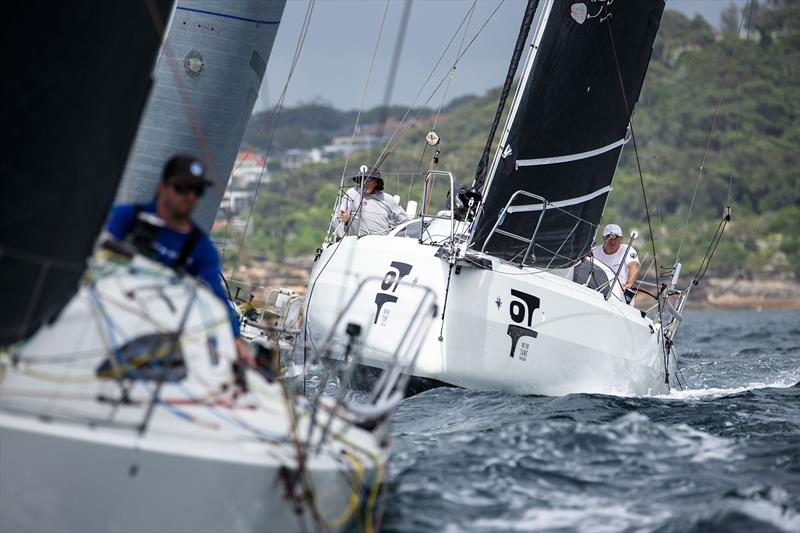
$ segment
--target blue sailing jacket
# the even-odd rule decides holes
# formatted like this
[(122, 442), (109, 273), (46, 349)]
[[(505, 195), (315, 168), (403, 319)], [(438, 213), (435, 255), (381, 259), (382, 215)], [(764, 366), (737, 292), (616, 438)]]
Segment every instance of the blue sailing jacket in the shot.
[[(234, 335), (238, 337), (240, 332), (239, 317), (222, 284), (221, 275), (221, 264), (219, 254), (208, 236), (204, 232), (197, 241), (185, 264), (185, 271), (204, 282), (227, 306)], [(158, 254), (157, 259), (162, 263), (168, 266), (173, 266), (178, 258), (185, 242), (189, 236), (191, 232), (180, 232), (164, 226), (159, 232), (154, 241), (153, 245)], [(133, 204), (113, 206), (107, 226), (107, 230), (119, 240), (123, 240), (133, 228), (138, 208)], [(143, 205), (142, 211), (150, 213), (156, 213), (155, 203), (151, 202)]]

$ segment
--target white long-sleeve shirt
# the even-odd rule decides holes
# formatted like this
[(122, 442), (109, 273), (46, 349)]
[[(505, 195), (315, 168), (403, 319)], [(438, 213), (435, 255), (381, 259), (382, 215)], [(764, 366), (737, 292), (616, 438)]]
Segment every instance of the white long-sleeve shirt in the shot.
[(404, 210), (392, 196), (381, 191), (376, 191), (371, 194), (366, 194), (361, 202), (361, 191), (355, 187), (348, 190), (340, 202), (339, 208), (335, 214), (335, 222), (338, 221), (339, 214), (343, 211), (350, 211), (350, 218), (348, 224), (350, 229), (348, 234), (354, 234), (359, 225), (359, 219), (361, 219), (359, 236), (368, 235), (387, 235), (392, 228), (410, 219)]

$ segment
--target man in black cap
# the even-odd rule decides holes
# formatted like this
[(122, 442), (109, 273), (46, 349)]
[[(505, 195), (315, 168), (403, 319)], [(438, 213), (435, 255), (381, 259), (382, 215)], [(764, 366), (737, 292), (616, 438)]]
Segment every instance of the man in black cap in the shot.
[(108, 233), (120, 241), (134, 233), (141, 213), (154, 214), (164, 222), (150, 243), (155, 259), (166, 265), (186, 272), (205, 282), (208, 286), (228, 307), (239, 358), (248, 363), (254, 363), (253, 355), (239, 334), (239, 317), (222, 284), (220, 257), (210, 238), (192, 221), (191, 215), (206, 188), (214, 184), (205, 177), (205, 166), (196, 158), (186, 155), (177, 155), (166, 161), (157, 188), (157, 194), (154, 200), (145, 204), (130, 204), (113, 206), (107, 226)]
[[(358, 230), (358, 236), (369, 235), (385, 235), (395, 226), (407, 221), (409, 218), (404, 210), (392, 196), (383, 192), (384, 183), (379, 170), (375, 169), (369, 172), (365, 172), (352, 178), (356, 185), (347, 191), (339, 205), (338, 221), (345, 226), (338, 229), (351, 234)], [(363, 177), (364, 181), (363, 186), (363, 197), (361, 183)]]

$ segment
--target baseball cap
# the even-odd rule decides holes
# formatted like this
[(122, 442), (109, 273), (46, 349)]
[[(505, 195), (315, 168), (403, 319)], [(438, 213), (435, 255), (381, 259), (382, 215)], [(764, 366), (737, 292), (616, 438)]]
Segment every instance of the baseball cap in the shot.
[(163, 169), (161, 179), (165, 181), (175, 178), (179, 178), (183, 181), (201, 183), (207, 186), (214, 185), (212, 181), (205, 178), (205, 165), (198, 159), (192, 156), (179, 154), (174, 156), (167, 161)]
[(616, 224), (609, 224), (605, 226), (603, 232), (603, 236), (609, 235), (622, 236), (623, 232), (620, 226)]

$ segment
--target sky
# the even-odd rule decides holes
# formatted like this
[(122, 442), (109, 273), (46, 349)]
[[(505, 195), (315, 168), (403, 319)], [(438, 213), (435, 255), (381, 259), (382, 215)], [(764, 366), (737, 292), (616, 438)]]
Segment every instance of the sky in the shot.
[[(407, 30), (395, 72), (389, 103), (395, 105), (427, 104), (432, 109), (463, 95), (480, 95), (503, 82), (526, 3), (522, 0), (478, 0), (471, 17), (466, 17), (473, 0), (412, 0)], [(382, 0), (316, 0), (308, 33), (297, 65), (289, 83), (284, 105), (289, 106), (318, 101), (326, 102), (340, 109), (370, 108), (385, 102), (393, 54), (405, 5), (402, 0)], [(286, 5), (255, 111), (270, 109), (286, 84), (303, 21), (309, 4), (308, 0), (288, 0)], [(679, 11), (690, 17), (701, 15), (715, 27), (719, 26), (720, 13), (732, 3), (741, 9), (747, 0), (667, 0), (667, 8)], [(448, 72), (460, 49), (466, 48), (453, 76), (447, 79)], [(372, 72), (370, 66), (377, 42), (378, 47)], [(424, 83), (433, 71), (431, 81)]]

